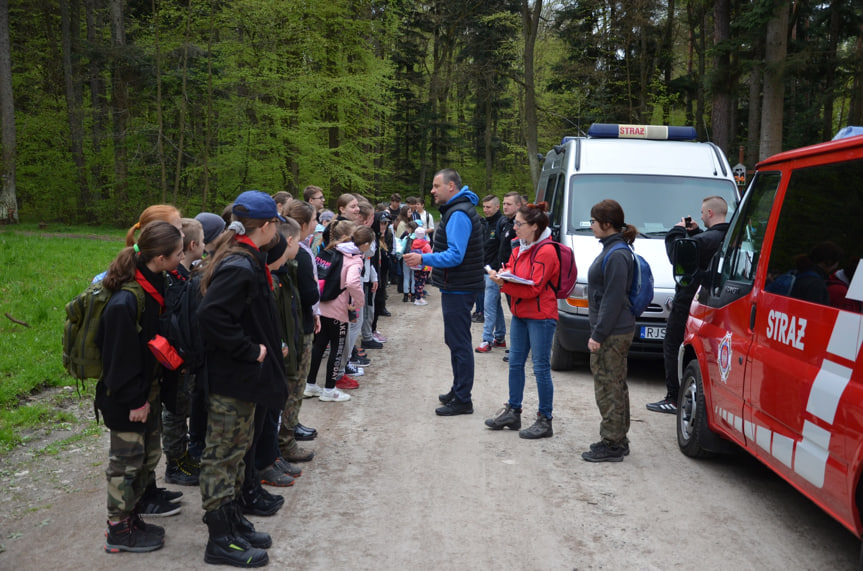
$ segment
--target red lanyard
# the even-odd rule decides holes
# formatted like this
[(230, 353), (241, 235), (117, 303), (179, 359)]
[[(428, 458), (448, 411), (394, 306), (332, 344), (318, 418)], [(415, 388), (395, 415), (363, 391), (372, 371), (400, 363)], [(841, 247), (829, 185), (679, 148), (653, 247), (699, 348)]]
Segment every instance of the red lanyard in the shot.
[[(235, 235), (234, 238), (238, 243), (244, 244), (252, 248), (257, 251), (260, 251), (259, 247), (246, 235)], [(271, 273), (268, 265), (264, 264), (264, 266), (270, 290), (274, 289), (273, 288), (273, 282)]]
[(164, 298), (150, 282), (146, 278), (140, 270), (141, 269), (136, 268), (136, 272), (135, 279), (142, 287), (159, 305), (161, 310), (163, 311), (165, 307)]

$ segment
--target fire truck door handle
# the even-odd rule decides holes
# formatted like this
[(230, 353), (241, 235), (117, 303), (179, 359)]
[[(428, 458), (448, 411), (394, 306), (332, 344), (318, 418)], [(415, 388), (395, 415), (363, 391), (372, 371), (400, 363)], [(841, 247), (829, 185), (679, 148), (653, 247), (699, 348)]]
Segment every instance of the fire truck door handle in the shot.
[(757, 305), (753, 303), (751, 307), (750, 316), (749, 328), (750, 330), (754, 330), (755, 323), (756, 319)]

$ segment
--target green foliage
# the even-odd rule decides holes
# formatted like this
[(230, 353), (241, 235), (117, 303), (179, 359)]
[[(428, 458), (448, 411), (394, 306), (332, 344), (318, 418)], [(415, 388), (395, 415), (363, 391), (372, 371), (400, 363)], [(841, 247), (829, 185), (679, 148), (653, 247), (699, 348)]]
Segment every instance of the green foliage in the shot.
[(64, 372), (60, 351), (63, 325), (65, 320), (65, 304), (84, 289), (93, 276), (107, 269), (110, 262), (123, 246), (122, 237), (117, 233), (93, 235), (91, 229), (78, 234), (75, 228), (62, 229), (75, 234), (55, 234), (29, 230), (25, 232), (16, 228), (15, 232), (7, 230), (0, 232), (0, 265), (4, 270), (0, 275), (0, 304), (8, 315), (17, 320), (27, 323), (29, 327), (15, 323), (8, 318), (0, 316), (0, 333), (4, 348), (0, 356), (0, 417), (24, 397), (45, 387), (74, 386), (74, 381)]

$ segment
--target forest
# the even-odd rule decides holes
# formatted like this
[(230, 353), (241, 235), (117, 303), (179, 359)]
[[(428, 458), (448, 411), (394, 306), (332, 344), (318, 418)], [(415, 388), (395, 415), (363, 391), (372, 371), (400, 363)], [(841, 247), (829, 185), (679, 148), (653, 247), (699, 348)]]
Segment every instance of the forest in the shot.
[(759, 160), (779, 151), (828, 140), (844, 125), (863, 125), (863, 3), (856, 0), (331, 0), (0, 0), (0, 129), (2, 136), (0, 223), (31, 221), (129, 226), (146, 205), (169, 201), (191, 215), (202, 210), (218, 212), (243, 189), (300, 193), (309, 183), (323, 187), (330, 204), (342, 192), (357, 192), (379, 202), (395, 192), (426, 197), (435, 171), (452, 166), (478, 195), (533, 191), (544, 153), (564, 136), (584, 134), (592, 122), (693, 125), (700, 140), (713, 140), (735, 165), (741, 152), (749, 172)]

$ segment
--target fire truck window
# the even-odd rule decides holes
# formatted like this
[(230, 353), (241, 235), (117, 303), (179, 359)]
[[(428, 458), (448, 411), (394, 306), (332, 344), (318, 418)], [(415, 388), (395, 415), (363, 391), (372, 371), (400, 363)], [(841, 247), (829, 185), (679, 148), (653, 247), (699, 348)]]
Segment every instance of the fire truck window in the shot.
[(770, 256), (765, 291), (824, 305), (860, 312), (861, 303), (845, 297), (851, 279), (863, 252), (863, 227), (859, 215), (863, 208), (863, 188), (858, 182), (863, 179), (863, 159), (798, 169), (792, 172), (782, 207)]
[[(723, 305), (745, 294), (750, 290), (754, 280), (765, 231), (772, 207), (775, 194), (780, 182), (780, 174), (776, 172), (762, 172), (757, 174), (736, 215), (733, 219), (721, 250), (718, 265), (718, 280), (713, 283), (712, 295), (720, 297)], [(725, 288), (729, 282), (733, 282), (734, 287)]]

